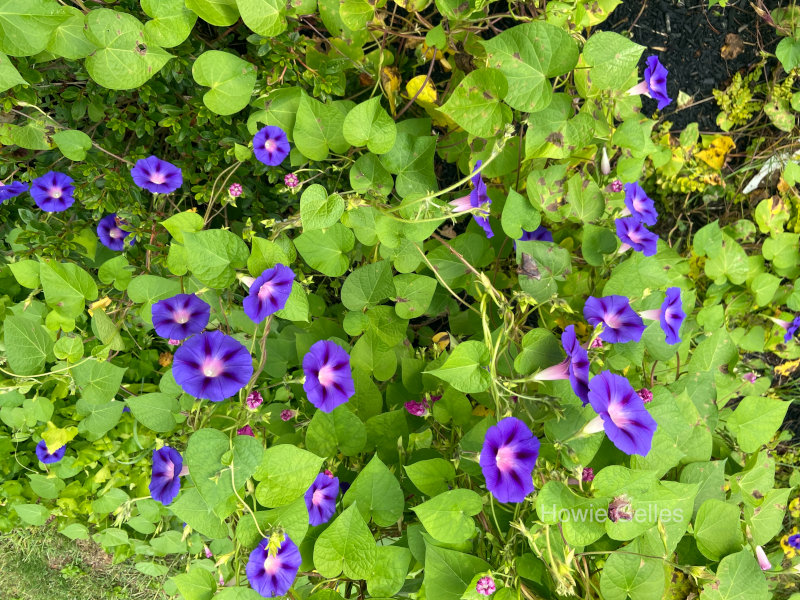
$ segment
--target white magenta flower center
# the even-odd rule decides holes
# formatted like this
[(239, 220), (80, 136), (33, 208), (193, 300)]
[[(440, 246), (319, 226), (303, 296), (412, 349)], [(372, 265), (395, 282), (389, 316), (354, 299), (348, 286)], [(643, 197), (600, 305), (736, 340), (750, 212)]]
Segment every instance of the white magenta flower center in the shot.
[(325, 493), (323, 489), (318, 489), (313, 492), (312, 498), (312, 504), (315, 506), (319, 506), (323, 502), (325, 497)]
[(62, 189), (58, 187), (51, 187), (49, 191), (51, 197), (55, 199), (61, 198), (62, 194)]
[(623, 407), (618, 402), (610, 402), (608, 408), (608, 414), (612, 421), (617, 427), (622, 428), (632, 422), (628, 417)]
[(272, 281), (267, 281), (262, 284), (258, 292), (258, 296), (259, 300), (263, 301), (269, 298), (273, 295), (273, 289), (274, 287)]
[(207, 377), (215, 377), (221, 374), (223, 370), (223, 366), (221, 362), (217, 359), (207, 359), (202, 365), (202, 370), (203, 374)]
[(515, 455), (514, 450), (506, 446), (501, 446), (496, 453), (496, 467), (502, 472), (507, 472), (513, 469), (515, 465)]
[(264, 144), (264, 147), (266, 151), (270, 152), (274, 152), (276, 149), (277, 145), (275, 141), (271, 139), (267, 139)]
[(166, 177), (163, 173), (157, 172), (156, 172), (151, 175), (151, 182), (155, 184), (159, 184), (159, 185), (164, 183), (166, 179)]
[(327, 387), (331, 385), (334, 381), (335, 377), (335, 372), (333, 368), (329, 365), (324, 365), (320, 370), (318, 375), (318, 379), (320, 383), (323, 387)]
[(275, 575), (279, 571), (281, 567), (281, 562), (277, 555), (268, 555), (264, 562), (264, 568), (267, 574), (271, 575)]
[(175, 311), (174, 316), (175, 321), (180, 324), (184, 324), (190, 320), (190, 314), (188, 310), (184, 309), (179, 310)]

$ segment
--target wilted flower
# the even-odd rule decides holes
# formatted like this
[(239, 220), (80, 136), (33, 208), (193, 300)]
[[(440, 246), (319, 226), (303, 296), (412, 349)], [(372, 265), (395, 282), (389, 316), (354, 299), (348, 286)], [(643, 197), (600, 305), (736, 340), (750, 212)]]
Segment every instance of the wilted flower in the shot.
[(296, 188), (299, 184), (299, 179), (297, 175), (293, 173), (287, 173), (284, 177), (284, 182), (287, 187), (291, 189)]
[(768, 570), (772, 568), (772, 566), (765, 553), (762, 547), (760, 545), (756, 547), (756, 555), (760, 568), (764, 571)]
[(629, 455), (635, 454), (646, 456), (650, 450), (654, 433), (657, 427), (656, 422), (646, 409), (642, 400), (634, 390), (626, 378), (606, 371), (592, 378), (589, 384), (589, 402), (599, 416), (584, 427), (584, 432), (589, 433), (604, 430), (610, 441), (619, 449)]
[(170, 163), (153, 156), (143, 159), (139, 159), (131, 170), (131, 175), (136, 185), (141, 188), (155, 194), (159, 193), (163, 194), (170, 193), (181, 187), (183, 181), (181, 169)]
[(303, 387), (311, 403), (324, 412), (329, 413), (338, 406), (348, 401), (355, 393), (350, 364), (350, 358), (345, 350), (333, 342), (329, 341), (317, 341), (303, 358), (303, 369), (305, 376)]
[(547, 368), (534, 375), (533, 379), (539, 381), (568, 379), (575, 394), (580, 398), (585, 406), (588, 402), (588, 386), (590, 371), (590, 364), (586, 350), (582, 348), (575, 333), (574, 325), (568, 325), (561, 336), (561, 343), (567, 355), (567, 359), (556, 365)]
[[(131, 235), (131, 232), (125, 231), (119, 227), (125, 223), (122, 220), (118, 219), (115, 212), (104, 217), (98, 222), (97, 231), (98, 237), (103, 245), (112, 250), (117, 251), (122, 251), (125, 246), (125, 238)], [(132, 237), (128, 245), (133, 246), (134, 240)]]
[(44, 440), (40, 440), (35, 449), (36, 456), (43, 464), (51, 464), (59, 462), (64, 457), (66, 450), (66, 445), (62, 446), (52, 453), (50, 453)]
[(652, 391), (646, 388), (642, 388), (637, 391), (637, 394), (642, 400), (645, 404), (651, 402), (653, 399), (653, 395)]
[(149, 489), (153, 499), (165, 505), (169, 505), (179, 493), (180, 487), (180, 478), (183, 468), (183, 461), (180, 453), (167, 445), (157, 450), (153, 450), (152, 463), (152, 474)]
[(790, 533), (783, 536), (780, 541), (780, 544), (787, 558), (792, 559), (800, 552), (800, 534), (797, 527), (793, 527)]
[(491, 576), (484, 576), (478, 580), (476, 586), (476, 590), (479, 594), (487, 596), (492, 595), (496, 590), (496, 586), (495, 582)]
[(632, 88), (628, 92), (629, 95), (645, 95), (658, 101), (658, 109), (661, 110), (670, 104), (671, 100), (667, 94), (667, 81), (668, 71), (660, 62), (657, 56), (654, 55), (647, 58), (647, 66), (644, 72), (644, 80)]
[(540, 443), (525, 423), (515, 417), (507, 417), (488, 429), (480, 455), (480, 464), (487, 488), (499, 502), (522, 502), (528, 494), (534, 491), (532, 473), (538, 456)]
[(285, 307), (291, 292), (295, 275), (292, 269), (281, 264), (277, 264), (273, 267), (265, 270), (252, 284), (249, 289), (249, 295), (243, 300), (243, 308), (248, 317), (256, 323), (260, 323), (268, 316)]
[(623, 189), (623, 184), (620, 179), (615, 179), (609, 184), (608, 188), (610, 192), (616, 193), (621, 192)]
[(264, 401), (262, 396), (257, 390), (252, 390), (248, 395), (246, 399), (246, 404), (248, 409), (252, 410), (256, 410)]
[(658, 236), (645, 228), (644, 224), (634, 216), (615, 219), (616, 231), (618, 236), (622, 243), (619, 251), (622, 252), (630, 248), (643, 253), (647, 257), (655, 255), (657, 251)]
[(61, 212), (71, 207), (74, 202), (73, 192), (74, 194), (73, 179), (65, 174), (58, 172), (52, 171), (34, 180), (31, 185), (30, 193), (38, 207), (45, 212)]
[(221, 401), (234, 395), (247, 384), (253, 373), (252, 359), (246, 348), (237, 340), (218, 331), (202, 333), (191, 338), (177, 350), (174, 357), (173, 376), (184, 391), (197, 398)]
[(290, 146), (286, 134), (280, 127), (274, 126), (265, 126), (255, 134), (253, 141), (254, 154), (259, 161), (268, 166), (275, 166), (280, 165), (290, 152)]
[(159, 354), (159, 364), (164, 367), (168, 366), (172, 363), (173, 355), (169, 352), (163, 352)]
[(210, 316), (210, 305), (194, 294), (178, 294), (169, 298), (158, 301), (152, 306), (152, 319), (155, 330), (158, 335), (169, 340), (181, 340), (203, 331), (208, 323)]
[(633, 517), (633, 511), (631, 502), (627, 495), (624, 494), (614, 498), (608, 508), (608, 517), (612, 522), (616, 522), (620, 520), (625, 520), (630, 521)]
[(423, 416), (426, 412), (428, 408), (427, 402), (423, 399), (422, 401), (409, 401), (404, 404), (407, 411), (411, 414), (415, 416)]
[(295, 411), (288, 409), (286, 409), (281, 411), (280, 416), (281, 420), (285, 422), (289, 421), (290, 420), (294, 417), (295, 413)]
[(254, 432), (249, 424), (248, 424), (243, 427), (244, 428), (237, 429), (237, 435), (245, 435), (253, 437), (255, 437), (255, 436)]
[[(491, 205), (491, 200), (488, 195), (486, 186), (478, 169), (481, 169), (482, 161), (478, 160), (474, 169), (474, 174), (471, 179), (473, 186), (470, 196), (470, 203), (473, 208), (480, 208)], [(486, 216), (476, 215), (472, 215), (475, 221), (485, 232), (487, 238), (492, 238), (494, 234), (492, 230), (488, 219), (489, 211), (485, 209), (481, 211)]]
[(29, 186), (27, 183), (13, 181), (8, 184), (3, 184), (0, 181), (0, 204), (9, 199), (17, 196), (28, 190)]
[(583, 469), (582, 474), (582, 481), (585, 482), (592, 482), (595, 476), (594, 473), (593, 468), (589, 467), (587, 467)]
[(653, 309), (640, 312), (642, 317), (659, 321), (666, 338), (666, 342), (671, 345), (680, 343), (679, 330), (686, 316), (682, 308), (681, 291), (679, 287), (671, 287), (667, 289), (665, 299), (659, 309)]
[(234, 198), (242, 196), (243, 190), (241, 184), (237, 183), (232, 183), (229, 188), (229, 195)]
[(258, 546), (251, 552), (246, 568), (246, 574), (251, 587), (262, 596), (268, 598), (278, 596), (284, 596), (293, 584), (302, 561), (299, 550), (295, 544), (289, 537), (285, 536), (276, 553), (269, 553), (269, 538), (262, 539)]
[(791, 500), (788, 506), (789, 513), (796, 519), (800, 517), (800, 497), (796, 497)]
[(313, 526), (317, 526), (322, 524), (328, 522), (335, 512), (336, 508), (336, 499), (339, 492), (339, 479), (326, 473), (319, 473), (313, 483), (305, 493), (304, 497), (309, 516), (309, 523)]
[(644, 190), (637, 181), (633, 183), (624, 184), (625, 192), (625, 197), (624, 202), (630, 214), (637, 218), (646, 225), (651, 226), (656, 224), (658, 216), (653, 200), (647, 196)]
[(603, 341), (611, 343), (623, 343), (631, 341), (638, 342), (645, 328), (642, 319), (630, 306), (628, 298), (620, 295), (611, 295), (600, 298), (590, 296), (586, 301), (583, 311), (584, 316), (589, 323), (595, 327), (602, 324), (603, 328), (599, 335)]
[(756, 382), (758, 375), (754, 372), (750, 372), (742, 376), (744, 381), (745, 381), (752, 384)]

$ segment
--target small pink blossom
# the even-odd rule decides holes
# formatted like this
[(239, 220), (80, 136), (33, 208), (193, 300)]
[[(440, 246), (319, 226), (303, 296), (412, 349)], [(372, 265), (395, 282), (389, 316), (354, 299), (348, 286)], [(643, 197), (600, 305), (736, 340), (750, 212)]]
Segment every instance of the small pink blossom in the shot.
[(589, 347), (592, 348), (602, 348), (603, 346), (603, 342), (599, 337), (594, 339), (591, 343)]
[(416, 416), (423, 416), (426, 412), (428, 407), (427, 402), (423, 400), (424, 401), (419, 402), (415, 401), (410, 401), (406, 402), (404, 406), (409, 413)]
[(284, 181), (285, 185), (289, 188), (296, 188), (299, 184), (299, 179), (296, 174), (292, 173), (285, 174)]
[(621, 192), (623, 189), (623, 184), (619, 179), (615, 179), (609, 184), (608, 189), (612, 192)]
[(494, 581), (491, 576), (487, 576), (480, 578), (476, 585), (476, 590), (479, 594), (483, 595), (488, 596), (492, 595), (496, 590), (496, 586)]
[(330, 478), (333, 478), (334, 475), (333, 474), (329, 469), (325, 469), (324, 472), (325, 475)]
[(757, 380), (758, 376), (755, 372), (752, 372), (748, 373), (743, 376), (743, 380), (744, 380), (752, 384), (753, 383)]
[(246, 425), (242, 428), (237, 430), (237, 435), (249, 435), (247, 436), (255, 437), (254, 433), (250, 425)]
[(213, 558), (213, 554), (211, 551), (208, 547), (209, 546), (204, 545), (204, 553), (207, 559)]
[(255, 410), (264, 402), (263, 398), (259, 392), (255, 390), (252, 390), (247, 397), (246, 402), (247, 408), (251, 410)]
[(286, 410), (282, 410), (280, 414), (280, 418), (284, 421), (288, 421), (292, 419), (295, 415), (295, 411), (288, 409)]
[(233, 183), (229, 188), (229, 192), (230, 196), (235, 198), (241, 196), (243, 191), (241, 184), (237, 183)]
[(583, 469), (582, 474), (582, 481), (585, 482), (592, 482), (595, 476), (594, 473), (593, 468), (589, 467), (587, 467)]
[(168, 341), (168, 345), (173, 346), (177, 346), (181, 344), (182, 340), (176, 339), (169, 339)]
[(644, 403), (650, 403), (653, 399), (653, 394), (648, 388), (643, 388), (637, 391), (638, 396), (642, 399)]
[(222, 574), (220, 574), (218, 580), (218, 585), (219, 587), (223, 587), (225, 584), (224, 578), (223, 578)]

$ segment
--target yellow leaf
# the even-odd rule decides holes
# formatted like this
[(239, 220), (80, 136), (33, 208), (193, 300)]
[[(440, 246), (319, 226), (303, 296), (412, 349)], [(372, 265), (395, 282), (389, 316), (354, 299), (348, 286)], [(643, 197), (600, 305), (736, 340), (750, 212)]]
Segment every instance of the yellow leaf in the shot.
[(725, 162), (727, 155), (736, 145), (729, 136), (718, 136), (713, 139), (708, 147), (696, 153), (696, 157), (709, 165), (712, 169), (721, 170)]
[(787, 377), (796, 371), (800, 365), (800, 359), (795, 359), (797, 360), (788, 361), (781, 364), (775, 367), (774, 372), (779, 375)]
[(432, 338), (433, 343), (438, 346), (439, 350), (445, 350), (450, 342), (449, 332), (441, 332), (436, 334)]
[(396, 114), (396, 97), (400, 89), (401, 81), (399, 70), (395, 67), (383, 67), (380, 74), (381, 84), (389, 102), (391, 112), (393, 116)]
[(108, 307), (111, 303), (111, 299), (107, 296), (91, 304), (88, 310), (90, 316), (93, 316), (94, 310), (98, 309), (103, 310)]
[(406, 83), (406, 93), (409, 98), (416, 96), (415, 102), (423, 106), (434, 104), (437, 100), (437, 95), (435, 87), (432, 81), (425, 75), (418, 75)]
[(47, 428), (43, 433), (42, 436), (46, 444), (48, 452), (52, 454), (59, 449), (75, 438), (78, 432), (77, 428), (73, 426), (65, 428), (57, 428), (54, 423), (48, 421)]
[(473, 409), (472, 414), (476, 416), (480, 416), (481, 417), (493, 415), (494, 411), (484, 406), (479, 404)]

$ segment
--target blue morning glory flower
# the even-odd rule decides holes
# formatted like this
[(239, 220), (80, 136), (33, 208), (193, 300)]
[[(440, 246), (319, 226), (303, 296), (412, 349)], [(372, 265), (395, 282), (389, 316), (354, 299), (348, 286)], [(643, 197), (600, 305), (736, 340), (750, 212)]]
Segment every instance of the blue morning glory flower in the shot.
[(476, 215), (472, 215), (475, 221), (485, 232), (487, 238), (492, 238), (494, 234), (492, 230), (488, 219), (489, 211), (483, 208), (491, 205), (491, 200), (488, 195), (486, 186), (478, 169), (481, 169), (482, 161), (478, 160), (474, 169), (474, 174), (471, 179), (473, 186), (469, 197), (471, 207), (483, 209), (479, 212), (486, 216)]
[(134, 181), (137, 186), (154, 194), (159, 193), (163, 194), (170, 193), (181, 187), (183, 181), (181, 169), (170, 163), (153, 156), (147, 158), (138, 160), (130, 172)]
[(646, 225), (651, 226), (656, 224), (658, 216), (653, 200), (648, 197), (643, 189), (638, 182), (634, 183), (628, 183), (624, 185), (625, 191), (625, 197), (624, 202), (629, 212), (636, 217)]
[[(131, 232), (122, 230), (119, 226), (125, 224), (118, 218), (116, 214), (112, 213), (104, 217), (98, 222), (97, 231), (98, 237), (103, 245), (112, 250), (117, 251), (122, 251), (125, 246), (125, 238), (131, 235)], [(134, 245), (134, 239), (131, 237), (129, 245)]]
[(641, 316), (653, 320), (658, 320), (665, 335), (667, 344), (673, 345), (682, 342), (678, 332), (686, 317), (682, 308), (681, 291), (679, 287), (671, 287), (667, 289), (664, 301), (659, 309), (646, 310), (641, 312)]
[(28, 190), (29, 186), (27, 183), (13, 181), (5, 186), (0, 181), (0, 205), (6, 200), (17, 196)]
[(632, 248), (636, 251), (642, 252), (646, 257), (655, 255), (657, 251), (658, 236), (648, 230), (640, 220), (633, 216), (615, 219), (616, 230), (617, 234), (623, 245), (620, 249), (620, 252), (624, 252), (628, 248)]
[(64, 457), (66, 450), (66, 446), (61, 447), (52, 453), (50, 453), (44, 440), (40, 440), (35, 449), (36, 456), (43, 464), (51, 464), (59, 462)]
[(295, 275), (292, 269), (282, 264), (276, 264), (274, 267), (267, 269), (250, 285), (249, 294), (243, 301), (243, 308), (248, 317), (256, 323), (260, 323), (268, 316), (285, 307), (291, 292)]
[(554, 242), (554, 240), (551, 232), (543, 226), (540, 225), (535, 231), (527, 231), (523, 229), (523, 234), (518, 241), (537, 241)]
[(254, 371), (251, 356), (247, 350), (239, 341), (218, 331), (200, 333), (190, 338), (175, 352), (173, 366), (173, 376), (184, 391), (197, 398), (219, 402), (234, 395), (248, 383)]
[(210, 315), (210, 305), (194, 294), (178, 294), (173, 297), (161, 300), (155, 303), (152, 308), (152, 320), (156, 333), (163, 338), (171, 340), (183, 340), (204, 330), (209, 321)]
[(329, 341), (317, 341), (303, 358), (303, 369), (305, 376), (303, 387), (311, 404), (327, 413), (331, 412), (338, 406), (346, 402), (355, 394), (355, 390), (350, 365), (350, 358), (345, 350), (333, 342)]
[(280, 165), (290, 152), (290, 146), (286, 134), (280, 127), (274, 126), (265, 126), (254, 135), (253, 142), (253, 148), (256, 158), (265, 165), (272, 166)]
[(149, 488), (153, 499), (165, 505), (169, 505), (173, 501), (180, 491), (180, 476), (183, 469), (183, 461), (180, 453), (167, 445), (157, 450), (153, 450), (152, 463), (152, 473)]
[(646, 409), (643, 401), (625, 378), (607, 371), (603, 371), (589, 382), (589, 401), (594, 410), (598, 413), (598, 417), (584, 428), (586, 433), (604, 429), (609, 440), (619, 449), (629, 455), (635, 454), (645, 456), (650, 452), (652, 439), (657, 426), (656, 422)]
[(523, 421), (513, 417), (506, 417), (487, 430), (480, 456), (480, 466), (485, 479), (487, 488), (499, 502), (523, 502), (526, 496), (534, 491), (532, 473), (539, 453), (540, 443)]
[(584, 305), (583, 314), (587, 321), (594, 326), (602, 324), (603, 328), (599, 336), (603, 341), (610, 343), (623, 343), (631, 341), (638, 342), (645, 328), (644, 324), (640, 316), (631, 307), (627, 297), (619, 295), (609, 295), (601, 298), (589, 297)]
[(71, 207), (74, 202), (73, 192), (74, 194), (73, 179), (67, 175), (59, 172), (52, 171), (34, 180), (31, 185), (30, 193), (38, 207), (45, 212), (60, 212), (66, 210)]
[(668, 71), (660, 62), (657, 56), (654, 55), (647, 58), (643, 81), (638, 84), (629, 90), (629, 95), (645, 95), (658, 101), (658, 109), (661, 110), (670, 104), (671, 100), (668, 95), (667, 90), (667, 81)]
[(313, 526), (317, 526), (322, 524), (328, 522), (335, 512), (336, 508), (336, 499), (339, 492), (339, 480), (331, 474), (324, 473), (320, 473), (304, 495), (305, 502), (309, 516), (309, 523)]
[(578, 343), (574, 325), (569, 325), (565, 329), (561, 337), (562, 346), (567, 355), (567, 359), (560, 363), (544, 369), (533, 376), (533, 380), (540, 381), (561, 380), (568, 379), (574, 392), (581, 400), (585, 406), (588, 402), (588, 385), (590, 374), (590, 363), (587, 351)]
[(269, 538), (264, 538), (251, 553), (246, 568), (246, 574), (252, 589), (265, 598), (269, 598), (285, 595), (293, 584), (302, 561), (298, 546), (286, 535), (277, 551), (271, 554), (269, 550)]

